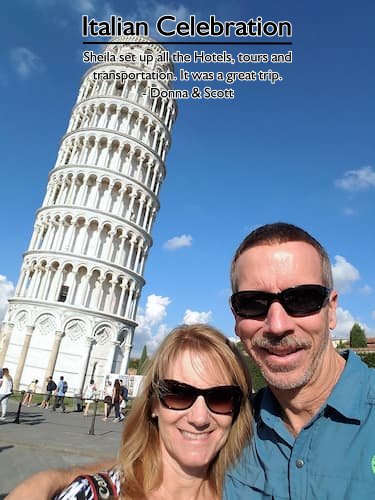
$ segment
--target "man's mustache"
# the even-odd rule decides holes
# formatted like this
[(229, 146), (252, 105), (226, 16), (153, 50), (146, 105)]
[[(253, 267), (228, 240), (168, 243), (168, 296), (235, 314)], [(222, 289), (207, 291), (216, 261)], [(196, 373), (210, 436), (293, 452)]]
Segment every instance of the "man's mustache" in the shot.
[(312, 346), (311, 341), (304, 339), (300, 339), (293, 335), (286, 335), (282, 337), (278, 336), (270, 335), (265, 335), (262, 337), (256, 337), (251, 340), (251, 346), (265, 349), (281, 347), (287, 347), (295, 350), (303, 348), (311, 348)]

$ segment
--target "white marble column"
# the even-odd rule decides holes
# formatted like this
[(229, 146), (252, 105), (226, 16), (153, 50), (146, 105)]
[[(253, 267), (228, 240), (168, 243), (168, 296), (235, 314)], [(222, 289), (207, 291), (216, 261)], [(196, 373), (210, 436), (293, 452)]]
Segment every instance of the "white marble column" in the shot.
[(18, 391), (20, 382), (24, 368), (25, 363), (28, 352), (32, 334), (34, 330), (34, 326), (27, 325), (25, 334), (24, 341), (18, 361), (16, 372), (14, 377), (13, 388)]
[(61, 342), (62, 339), (64, 335), (64, 333), (60, 331), (56, 331), (54, 340), (50, 354), (50, 355), (47, 367), (45, 373), (44, 379), (46, 379), (50, 376), (53, 376), (58, 355)]
[(1, 332), (0, 353), (0, 367), (4, 366), (6, 356), (9, 345), (12, 332), (13, 328), (14, 328), (14, 324), (9, 322), (3, 322)]
[(81, 369), (79, 375), (79, 381), (80, 394), (82, 394), (84, 389), (88, 366), (92, 347), (94, 340), (94, 339), (90, 337), (86, 337), (81, 357)]

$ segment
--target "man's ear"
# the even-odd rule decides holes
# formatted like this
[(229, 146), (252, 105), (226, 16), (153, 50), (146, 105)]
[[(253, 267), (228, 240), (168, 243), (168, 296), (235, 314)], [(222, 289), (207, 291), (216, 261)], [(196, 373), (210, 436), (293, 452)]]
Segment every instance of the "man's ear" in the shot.
[(337, 320), (336, 316), (336, 312), (338, 303), (338, 293), (334, 290), (333, 290), (330, 295), (330, 299), (328, 305), (328, 319), (329, 327), (332, 331), (336, 326)]

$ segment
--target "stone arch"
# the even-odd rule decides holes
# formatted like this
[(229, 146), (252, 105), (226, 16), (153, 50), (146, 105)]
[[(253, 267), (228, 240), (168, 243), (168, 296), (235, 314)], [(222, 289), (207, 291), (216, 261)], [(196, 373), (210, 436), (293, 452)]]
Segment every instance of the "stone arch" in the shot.
[(15, 315), (12, 321), (14, 324), (14, 331), (18, 331), (20, 332), (24, 331), (25, 327), (30, 323), (30, 315), (29, 311), (25, 310), (15, 311)]
[(107, 305), (108, 298), (110, 294), (111, 288), (111, 281), (114, 275), (110, 272), (105, 272), (104, 277), (101, 287), (101, 295), (100, 300), (98, 304), (98, 308), (100, 311), (109, 312), (108, 303)]
[(129, 111), (129, 107), (127, 106), (122, 106), (120, 110), (118, 120), (118, 124), (117, 128), (119, 132), (121, 132), (126, 133), (128, 125)]
[(87, 326), (83, 320), (78, 318), (74, 318), (68, 320), (64, 326), (63, 330), (65, 334), (71, 341), (75, 342), (79, 341), (82, 337), (86, 336), (88, 330)]
[(103, 323), (101, 324), (100, 324), (95, 328), (93, 336), (98, 345), (103, 345), (112, 340), (114, 332), (112, 326), (108, 323)]
[(97, 308), (97, 302), (99, 297), (100, 289), (100, 285), (101, 271), (96, 268), (90, 273), (88, 284), (88, 291), (84, 306), (88, 308), (92, 307), (93, 309)]
[(88, 270), (86, 264), (78, 264), (76, 268), (75, 279), (75, 283), (74, 290), (72, 294), (71, 303), (77, 306), (80, 306), (84, 305), (85, 294), (87, 290), (86, 286), (88, 285), (87, 278), (88, 280)]
[(87, 222), (87, 240), (86, 245), (83, 252), (85, 255), (95, 257), (96, 255), (96, 249), (98, 244), (99, 232), (99, 223), (97, 218), (93, 218)]
[(56, 319), (54, 315), (50, 313), (41, 313), (35, 320), (35, 329), (36, 333), (38, 333), (43, 336), (53, 335), (57, 329), (57, 323)]
[(83, 253), (82, 252), (82, 248), (84, 241), (85, 234), (86, 220), (84, 216), (81, 215), (76, 218), (74, 234), (73, 238), (72, 253), (77, 254)]

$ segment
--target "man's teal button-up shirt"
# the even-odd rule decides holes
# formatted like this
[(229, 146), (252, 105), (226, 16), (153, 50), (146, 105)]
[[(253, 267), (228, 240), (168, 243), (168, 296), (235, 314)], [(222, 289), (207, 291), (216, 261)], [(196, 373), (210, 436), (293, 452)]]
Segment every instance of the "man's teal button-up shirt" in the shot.
[(243, 453), (237, 465), (227, 473), (224, 494), (225, 500), (258, 500), (263, 499), (314, 500), (368, 500), (375, 499), (375, 370), (367, 367), (356, 354), (351, 352), (343, 354), (347, 360), (344, 370), (328, 399), (317, 414), (302, 430), (296, 439), (290, 434), (281, 419), (279, 405), (268, 388), (261, 390), (254, 399), (254, 437)]

